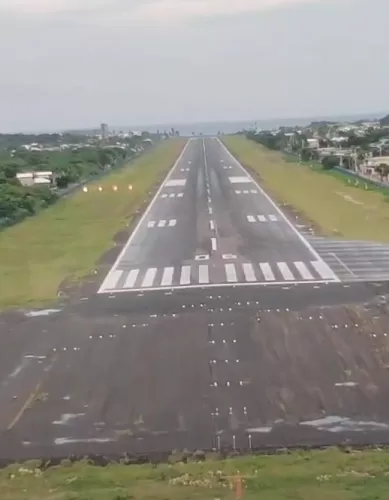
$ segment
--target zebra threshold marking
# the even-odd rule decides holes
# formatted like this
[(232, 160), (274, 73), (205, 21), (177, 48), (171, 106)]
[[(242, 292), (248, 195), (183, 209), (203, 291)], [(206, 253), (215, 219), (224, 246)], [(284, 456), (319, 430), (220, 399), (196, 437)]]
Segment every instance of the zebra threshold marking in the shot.
[(212, 265), (206, 262), (195, 262), (190, 265), (159, 267), (142, 267), (130, 269), (114, 269), (109, 272), (98, 293), (107, 293), (146, 290), (160, 290), (166, 288), (189, 288), (219, 286), (266, 285), (277, 285), (311, 283), (326, 283), (339, 281), (329, 266), (323, 261), (315, 261), (275, 262), (271, 263), (267, 262), (228, 262), (219, 266), (216, 270)]

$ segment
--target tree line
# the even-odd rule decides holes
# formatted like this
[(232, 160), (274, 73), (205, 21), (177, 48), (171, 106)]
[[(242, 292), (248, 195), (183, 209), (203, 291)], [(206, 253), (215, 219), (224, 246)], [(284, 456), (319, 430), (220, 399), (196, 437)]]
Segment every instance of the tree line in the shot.
[[(21, 147), (14, 149), (15, 140), (8, 141), (5, 148), (0, 151), (0, 228), (7, 227), (35, 214), (44, 208), (56, 202), (63, 192), (71, 186), (96, 177), (113, 168), (117, 168), (137, 153), (135, 148), (141, 144), (143, 149), (150, 147), (151, 143), (143, 141), (144, 137), (138, 137), (126, 143), (124, 148), (117, 145), (108, 145), (104, 147), (100, 144), (75, 146), (64, 150), (32, 150)], [(53, 173), (51, 186), (43, 185), (23, 186), (17, 177), (18, 173), (48, 171)], [(33, 143), (38, 142), (36, 136), (32, 136)], [(26, 143), (26, 136), (23, 141)]]

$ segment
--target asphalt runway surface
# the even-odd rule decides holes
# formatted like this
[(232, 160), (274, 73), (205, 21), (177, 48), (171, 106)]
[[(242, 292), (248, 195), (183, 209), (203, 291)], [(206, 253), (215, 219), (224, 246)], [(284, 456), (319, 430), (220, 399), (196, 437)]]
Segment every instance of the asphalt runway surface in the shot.
[(243, 285), (276, 285), (288, 283), (337, 281), (336, 275), (255, 181), (230, 154), (218, 138), (191, 139), (133, 233), (101, 287), (100, 293), (111, 293), (161, 289)]
[[(160, 456), (175, 450), (264, 450), (290, 446), (389, 443), (389, 345), (388, 282), (341, 282), (328, 266), (323, 266), (319, 256), (266, 195), (262, 188), (252, 181), (236, 183), (229, 178), (248, 176), (216, 139), (190, 141), (189, 145), (143, 216), (128, 243), (109, 253), (111, 261), (82, 291), (50, 310), (7, 312), (0, 316), (0, 460), (18, 460), (36, 457), (55, 458), (91, 455), (118, 457), (125, 455)], [(177, 220), (175, 225), (149, 226), (150, 221)], [(208, 281), (199, 282), (201, 264), (208, 267)], [(189, 283), (180, 284), (184, 266), (190, 267)], [(186, 177), (185, 185), (166, 186), (166, 182)], [(265, 216), (267, 221), (250, 222), (247, 216)], [(206, 167), (208, 171), (212, 215), (209, 211)], [(295, 264), (301, 262), (314, 278), (301, 274), (305, 268)], [(196, 260), (199, 255), (209, 255), (203, 262)], [(284, 277), (288, 268), (294, 279)], [(215, 233), (210, 229), (210, 220), (214, 221)], [(216, 249), (212, 249), (212, 238), (216, 238)], [(246, 280), (254, 274), (256, 281)], [(268, 279), (272, 270), (275, 280)]]

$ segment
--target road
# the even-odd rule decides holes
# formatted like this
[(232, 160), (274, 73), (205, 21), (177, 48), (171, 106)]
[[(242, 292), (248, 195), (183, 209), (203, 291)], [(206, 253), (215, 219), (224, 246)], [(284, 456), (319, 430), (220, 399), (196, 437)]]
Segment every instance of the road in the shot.
[(110, 251), (102, 260), (104, 272), (92, 276), (66, 301), (59, 300), (51, 310), (21, 310), (0, 314), (0, 461), (37, 457), (54, 458), (93, 455), (116, 458), (126, 455), (146, 455), (158, 458), (174, 450), (258, 450), (288, 446), (318, 446), (343, 443), (352, 444), (389, 443), (388, 364), (389, 284), (385, 282), (341, 282), (301, 234), (293, 226), (263, 190), (231, 156), (217, 139), (191, 140), (121, 250)]
[(175, 166), (163, 184), (100, 288), (100, 293), (111, 293), (169, 288), (186, 288), (215, 286), (282, 285), (293, 283), (317, 283), (338, 281), (335, 274), (256, 182), (230, 154), (218, 138), (190, 140)]

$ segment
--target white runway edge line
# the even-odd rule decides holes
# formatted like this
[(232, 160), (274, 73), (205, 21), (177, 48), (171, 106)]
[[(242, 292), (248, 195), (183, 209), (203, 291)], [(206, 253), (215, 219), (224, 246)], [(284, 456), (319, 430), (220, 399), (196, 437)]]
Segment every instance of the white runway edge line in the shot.
[(148, 206), (139, 221), (137, 225), (134, 229), (130, 237), (117, 258), (111, 269), (108, 273), (105, 279), (99, 289), (97, 293), (102, 293), (106, 289), (110, 289), (109, 285), (112, 281), (111, 274), (117, 271), (117, 267), (123, 256), (132, 242), (143, 223), (146, 218), (154, 205), (157, 201), (166, 183), (170, 178), (174, 174), (177, 167), (181, 161), (188, 147), (194, 139), (190, 138), (184, 147), (176, 161), (168, 173)]
[(267, 199), (279, 214), (281, 217), (289, 226), (301, 241), (304, 245), (315, 257), (320, 268), (324, 271), (324, 265), (326, 268), (326, 273), (328, 276), (328, 280), (339, 282), (340, 280), (336, 275), (323, 260), (318, 253), (306, 239), (295, 227), (289, 220), (283, 212), (267, 193), (266, 193), (258, 183), (244, 168), (240, 163), (233, 155), (219, 138), (216, 139), (224, 150), (238, 167), (249, 177), (258, 189), (261, 194)]

